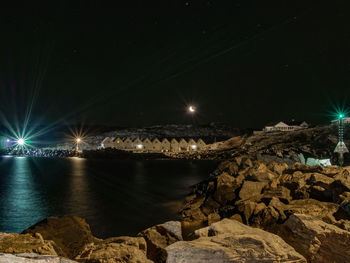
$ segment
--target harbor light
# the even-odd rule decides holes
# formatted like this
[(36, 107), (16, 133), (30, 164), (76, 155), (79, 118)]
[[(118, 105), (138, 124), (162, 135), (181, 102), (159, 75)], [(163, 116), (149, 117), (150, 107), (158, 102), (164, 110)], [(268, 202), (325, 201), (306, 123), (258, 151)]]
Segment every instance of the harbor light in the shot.
[(17, 144), (21, 146), (23, 146), (25, 144), (25, 140), (22, 138), (21, 138), (17, 140)]

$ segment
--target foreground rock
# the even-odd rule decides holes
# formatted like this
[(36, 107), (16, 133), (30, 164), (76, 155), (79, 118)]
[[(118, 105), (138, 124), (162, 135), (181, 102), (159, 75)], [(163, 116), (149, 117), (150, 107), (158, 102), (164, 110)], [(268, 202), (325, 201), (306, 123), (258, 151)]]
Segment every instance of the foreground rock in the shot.
[(32, 234), (39, 233), (46, 240), (51, 240), (61, 249), (58, 255), (70, 258), (75, 258), (82, 250), (87, 244), (99, 241), (99, 239), (95, 238), (92, 234), (89, 226), (84, 219), (74, 216), (64, 216), (60, 217), (54, 217), (48, 218), (36, 224), (23, 232)]
[(105, 240), (94, 243), (88, 244), (83, 250), (75, 259), (80, 262), (93, 263), (97, 262), (112, 263), (150, 263), (154, 262), (148, 259), (146, 253), (147, 248), (146, 241), (140, 237), (117, 237), (113, 238), (109, 238)]
[(233, 262), (301, 262), (306, 263), (305, 258), (298, 253), (278, 236), (265, 231), (247, 226), (235, 220), (226, 219), (213, 224), (207, 228), (199, 230), (201, 237), (192, 241), (182, 241), (174, 243), (166, 248), (168, 254), (167, 263), (183, 262), (200, 263), (211, 262), (224, 263)]
[(56, 251), (60, 252), (60, 249), (56, 246), (54, 242), (45, 240), (43, 238), (39, 233), (22, 235), (14, 233), (9, 234), (5, 233), (0, 233), (0, 251), (6, 253), (37, 253), (43, 255), (57, 255)]
[(310, 216), (299, 214), (295, 214), (290, 216), (288, 220), (282, 225), (282, 230), (279, 234), (300, 253), (307, 258), (308, 262), (315, 263), (344, 262), (350, 262), (350, 232), (341, 229), (337, 227)]
[(0, 253), (0, 263), (76, 263), (76, 261), (73, 261), (68, 259), (57, 257), (58, 256), (41, 255), (33, 253), (29, 253), (13, 254)]
[(170, 221), (163, 224), (157, 225), (147, 229), (139, 233), (138, 236), (142, 237), (146, 240), (147, 244), (147, 257), (152, 260), (156, 262), (166, 262), (167, 254), (165, 248), (170, 245), (178, 241), (183, 240), (182, 235), (181, 222), (175, 221)]

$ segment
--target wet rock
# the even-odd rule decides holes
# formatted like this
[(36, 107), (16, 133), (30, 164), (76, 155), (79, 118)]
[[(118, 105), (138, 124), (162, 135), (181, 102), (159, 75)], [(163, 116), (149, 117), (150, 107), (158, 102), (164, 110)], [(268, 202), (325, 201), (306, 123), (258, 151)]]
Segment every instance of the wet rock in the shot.
[(40, 233), (45, 240), (50, 240), (54, 241), (57, 246), (61, 248), (62, 254), (59, 255), (70, 258), (73, 258), (78, 255), (85, 245), (100, 240), (93, 236), (90, 230), (90, 226), (86, 222), (85, 220), (79, 217), (73, 216), (63, 216), (61, 217), (51, 217), (46, 219), (23, 231), (23, 233), (29, 233), (31, 234)]
[(147, 258), (157, 262), (165, 262), (167, 254), (165, 248), (175, 242), (182, 240), (182, 234), (181, 223), (177, 221), (171, 221), (163, 224), (157, 225), (147, 229), (139, 233), (137, 236), (142, 237), (146, 240), (147, 244)]
[(301, 262), (306, 263), (306, 260), (290, 246), (279, 237), (270, 233), (244, 225), (235, 220), (226, 219), (213, 224), (208, 229), (208, 236), (204, 236), (192, 241), (182, 241), (174, 243), (166, 248), (168, 254), (167, 263), (179, 262), (204, 263), (215, 262), (219, 263), (236, 262)]
[(340, 262), (350, 262), (350, 232), (341, 229), (333, 225), (324, 222), (311, 216), (299, 214), (295, 214), (290, 216), (288, 220), (283, 224), (284, 232), (280, 234), (286, 242), (291, 245), (311, 263), (315, 262), (319, 263)]
[(43, 239), (39, 233), (31, 234), (4, 233), (0, 233), (0, 252), (7, 253), (36, 253), (42, 255), (55, 255), (60, 254), (60, 250), (53, 241), (48, 241)]
[(141, 237), (113, 237), (102, 241), (98, 241), (95, 243), (91, 243), (85, 246), (83, 250), (77, 255), (75, 259), (80, 262), (89, 263), (103, 262), (110, 263), (148, 263), (154, 262), (147, 258), (146, 253), (147, 248), (146, 241)]
[(77, 263), (76, 261), (70, 260), (68, 259), (55, 256), (47, 255), (41, 255), (33, 253), (26, 253), (12, 254), (0, 253), (0, 263)]

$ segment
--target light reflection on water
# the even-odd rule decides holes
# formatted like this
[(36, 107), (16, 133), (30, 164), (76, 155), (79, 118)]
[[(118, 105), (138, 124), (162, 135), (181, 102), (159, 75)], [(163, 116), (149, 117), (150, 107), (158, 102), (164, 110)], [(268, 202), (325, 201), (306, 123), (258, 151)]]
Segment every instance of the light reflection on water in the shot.
[(31, 170), (29, 159), (24, 157), (16, 157), (4, 160), (0, 165), (10, 165), (9, 173), (0, 175), (5, 176), (9, 179), (2, 183), (0, 199), (1, 215), (0, 227), (11, 224), (14, 226), (13, 231), (15, 232), (19, 232), (23, 230), (23, 226), (30, 226), (33, 221), (38, 221), (48, 216), (47, 203), (45, 196), (35, 181), (36, 179)]
[(80, 216), (86, 219), (95, 235), (102, 237), (126, 235), (133, 235), (145, 228), (177, 217), (176, 211), (170, 208), (168, 204), (183, 200), (189, 186), (207, 178), (209, 173), (215, 169), (217, 163), (210, 161), (195, 162), (175, 160), (89, 160), (77, 158), (58, 159), (54, 158), (0, 158), (0, 232), (19, 232), (39, 221), (49, 216), (70, 215)]

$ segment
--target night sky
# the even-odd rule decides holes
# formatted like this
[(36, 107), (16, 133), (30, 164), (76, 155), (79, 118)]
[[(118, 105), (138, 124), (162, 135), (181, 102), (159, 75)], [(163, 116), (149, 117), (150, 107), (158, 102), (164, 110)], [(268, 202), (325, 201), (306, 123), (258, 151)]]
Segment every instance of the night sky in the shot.
[(327, 114), (335, 104), (346, 104), (350, 88), (350, 8), (346, 1), (321, 1), (201, 0), (185, 1), (175, 0), (143, 1), (115, 1), (116, 6), (103, 5), (98, 1), (57, 1), (53, 4), (36, 6), (32, 1), (27, 7), (20, 4), (11, 8), (2, 7), (0, 11), (1, 30), (0, 47), (0, 109), (12, 122), (16, 118), (21, 122), (32, 104), (31, 121), (43, 124), (78, 122), (83, 120), (87, 123), (120, 126), (145, 126), (169, 123), (187, 123), (191, 120), (185, 110), (185, 106), (192, 103), (198, 107), (197, 123), (217, 122), (230, 124), (236, 127), (260, 127), (270, 121), (295, 119), (321, 123), (329, 121)]

